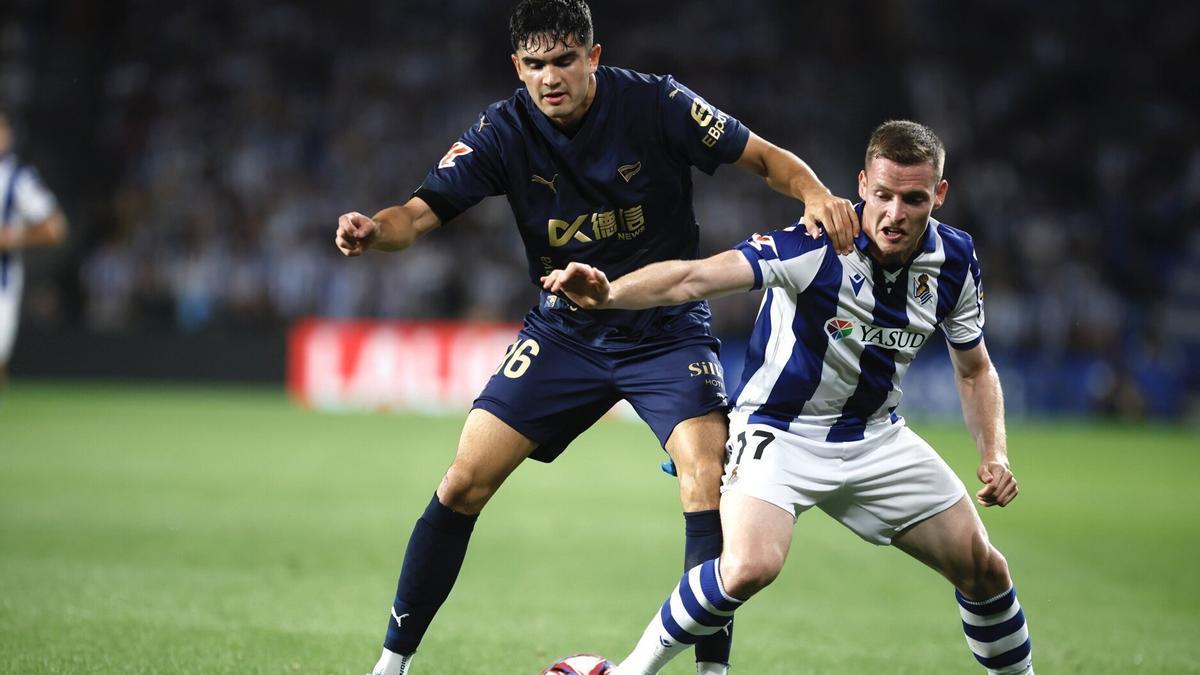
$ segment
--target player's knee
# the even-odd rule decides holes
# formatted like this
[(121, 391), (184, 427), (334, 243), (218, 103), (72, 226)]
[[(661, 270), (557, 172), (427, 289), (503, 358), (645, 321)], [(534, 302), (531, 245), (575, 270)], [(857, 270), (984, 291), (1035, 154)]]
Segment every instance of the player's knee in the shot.
[(963, 594), (974, 601), (990, 598), (1007, 591), (1012, 585), (1006, 560), (1002, 554), (988, 543), (984, 542), (981, 547), (977, 547), (974, 553), (971, 566), (956, 585)]
[(487, 502), (496, 491), (497, 486), (480, 481), (473, 471), (468, 468), (454, 464), (447, 472), (443, 478), (437, 492), (439, 501), (445, 506), (456, 512), (472, 515), (482, 511)]
[(783, 558), (762, 552), (752, 555), (721, 555), (721, 578), (727, 594), (744, 601), (770, 584), (778, 577), (783, 565)]

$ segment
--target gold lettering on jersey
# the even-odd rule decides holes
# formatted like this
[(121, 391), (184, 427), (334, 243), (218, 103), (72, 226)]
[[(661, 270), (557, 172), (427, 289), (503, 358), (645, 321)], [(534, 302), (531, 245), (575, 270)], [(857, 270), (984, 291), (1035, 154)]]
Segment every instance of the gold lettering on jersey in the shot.
[(592, 214), (593, 232), (595, 239), (603, 239), (611, 236), (616, 233), (618, 225), (617, 215), (615, 211), (606, 211)]
[(628, 183), (640, 172), (642, 165), (640, 161), (632, 164), (626, 164), (618, 167), (618, 174)]
[(536, 174), (532, 174), (531, 183), (543, 185), (549, 188), (552, 193), (557, 194), (556, 188), (554, 184), (559, 174), (555, 174), (551, 179), (546, 179)]
[(691, 107), (691, 116), (701, 128), (707, 127), (713, 119), (713, 115), (712, 108), (702, 99), (697, 97), (693, 99)]
[(702, 144), (708, 147), (712, 148), (725, 132), (728, 119), (728, 115), (717, 110), (716, 117), (716, 121), (712, 126), (708, 128), (705, 134), (701, 139)]
[(584, 214), (579, 216), (571, 223), (562, 220), (552, 219), (548, 221), (548, 232), (549, 242), (552, 247), (560, 247), (565, 245), (573, 239), (583, 243), (589, 243), (593, 240), (579, 231), (583, 224), (588, 221), (591, 214)]
[[(645, 231), (646, 221), (643, 206), (639, 204), (632, 207), (598, 212), (580, 215), (570, 222), (563, 220), (551, 219), (548, 224), (549, 243), (553, 247), (563, 247), (573, 240), (583, 243), (588, 243), (609, 238), (614, 236), (622, 240), (629, 240), (639, 237)], [(542, 257), (542, 264), (548, 271), (554, 267), (547, 257)], [(581, 229), (588, 222), (592, 223), (590, 229), (592, 237), (587, 236)]]
[(552, 259), (550, 256), (541, 256), (540, 261), (543, 267), (544, 273), (548, 275), (556, 268)]
[(688, 371), (692, 374), (689, 376), (694, 377), (703, 375), (708, 376), (721, 376), (723, 372), (721, 365), (716, 362), (703, 361), (694, 363), (688, 365)]
[(638, 205), (627, 209), (620, 209), (621, 231), (618, 236), (623, 240), (632, 239), (640, 235), (644, 231), (645, 223), (645, 219), (642, 205)]

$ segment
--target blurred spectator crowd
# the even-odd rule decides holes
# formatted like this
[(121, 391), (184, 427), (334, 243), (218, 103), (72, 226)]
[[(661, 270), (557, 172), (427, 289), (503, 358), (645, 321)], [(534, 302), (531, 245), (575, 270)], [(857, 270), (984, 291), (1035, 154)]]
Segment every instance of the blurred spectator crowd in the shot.
[[(74, 227), (70, 250), (40, 263), (45, 275), (32, 281), (26, 319), (112, 332), (271, 330), (301, 316), (519, 319), (535, 298), (507, 203), (489, 199), (405, 253), (346, 260), (332, 246), (336, 217), (349, 209), (369, 213), (404, 200), (479, 111), (519, 86), (508, 58), (507, 3), (443, 0), (436, 2), (301, 3), (261, 1), (185, 3), (17, 1), (0, 13), (0, 96), (16, 123), (18, 150), (56, 190)], [(974, 234), (984, 270), (989, 348), (1000, 358), (1049, 363), (1078, 360), (1096, 406), (1125, 414), (1179, 414), (1186, 401), (1174, 392), (1200, 391), (1200, 114), (1191, 85), (1200, 42), (1200, 11), (1194, 3), (863, 1), (811, 4), (773, 0), (738, 4), (593, 0), (602, 63), (673, 75), (762, 135), (806, 159), (835, 192), (855, 199), (865, 140), (874, 126), (887, 118), (909, 117), (931, 125), (948, 144), (949, 201), (935, 216)], [(752, 232), (790, 225), (802, 211), (743, 172), (727, 168), (712, 178), (697, 174), (696, 206), (706, 255), (728, 247)], [(745, 336), (758, 302), (749, 296), (714, 302), (715, 327), (721, 335)]]

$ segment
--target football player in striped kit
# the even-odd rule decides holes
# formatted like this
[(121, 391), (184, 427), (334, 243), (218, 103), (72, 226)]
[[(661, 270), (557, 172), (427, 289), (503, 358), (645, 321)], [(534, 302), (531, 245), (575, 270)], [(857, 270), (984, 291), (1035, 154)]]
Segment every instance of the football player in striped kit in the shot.
[(734, 394), (720, 509), (725, 540), (722, 555), (687, 572), (614, 675), (654, 674), (676, 654), (705, 635), (724, 629), (739, 605), (775, 580), (785, 562), (797, 516), (815, 505), (872, 544), (893, 545), (945, 576), (954, 585), (963, 628), (972, 652), (989, 673), (1032, 673), (1030, 639), (1005, 558), (992, 544), (964, 486), (935, 451), (909, 428), (896, 412), (901, 396), (900, 382), (913, 358), (936, 329), (946, 336), (967, 426), (980, 452), (978, 504), (1006, 507), (1019, 491), (1008, 461), (1000, 382), (984, 344), (980, 270), (970, 235), (930, 217), (946, 198), (943, 143), (928, 127), (904, 120), (881, 124), (871, 137), (859, 181), (861, 233), (852, 252), (840, 255), (826, 240), (809, 238), (800, 226), (753, 237), (731, 250), (703, 260), (659, 262), (612, 282), (594, 267), (575, 262), (542, 278), (547, 291), (564, 293), (580, 307), (633, 309), (672, 304), (753, 289), (766, 289), (752, 334), (741, 382)]
[(21, 250), (32, 247), (58, 245), (66, 238), (67, 223), (52, 193), (42, 184), (34, 170), (21, 162), (12, 151), (12, 130), (7, 114), (0, 109), (0, 392), (6, 384), (7, 366), (16, 337), (24, 277)]

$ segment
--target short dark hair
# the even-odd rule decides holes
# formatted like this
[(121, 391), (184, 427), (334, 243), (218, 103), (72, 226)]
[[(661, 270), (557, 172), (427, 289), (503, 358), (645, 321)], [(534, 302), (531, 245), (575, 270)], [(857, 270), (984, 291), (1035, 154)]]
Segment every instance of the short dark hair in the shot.
[(908, 166), (928, 163), (933, 166), (937, 179), (941, 179), (944, 166), (945, 150), (943, 142), (929, 127), (909, 120), (889, 120), (877, 127), (871, 136), (866, 153), (865, 162), (868, 167), (874, 158), (885, 158), (902, 165)]
[(564, 46), (591, 46), (593, 39), (593, 32), (590, 8), (584, 0), (521, 0), (513, 10), (509, 21), (510, 36), (514, 53), (521, 49), (543, 48), (547, 50), (560, 43)]

